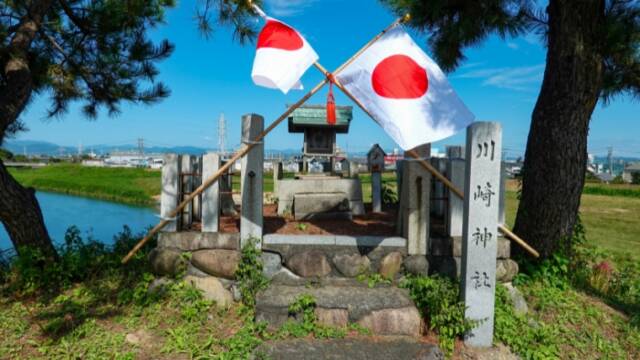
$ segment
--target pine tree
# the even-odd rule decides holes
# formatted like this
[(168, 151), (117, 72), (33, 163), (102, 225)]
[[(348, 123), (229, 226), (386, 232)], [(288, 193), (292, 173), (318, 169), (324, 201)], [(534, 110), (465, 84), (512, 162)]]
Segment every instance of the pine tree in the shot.
[(485, 0), (471, 1), (449, 0), (382, 0), (399, 14), (409, 13), (413, 16), (409, 25), (428, 34), (430, 47), (439, 64), (446, 70), (454, 70), (465, 59), (464, 50), (471, 46), (477, 46), (491, 34), (497, 34), (503, 38), (535, 32), (543, 38), (547, 49), (546, 66), (542, 86), (533, 113), (524, 161), (522, 192), (514, 231), (540, 251), (544, 259), (558, 250), (572, 252), (571, 238), (577, 219), (586, 170), (587, 156), (587, 139), (590, 119), (598, 101), (609, 102), (613, 97), (625, 93), (637, 97), (640, 93), (640, 5), (634, 0), (549, 0), (545, 9), (538, 9), (535, 0)]
[[(48, 114), (51, 118), (66, 114), (71, 103), (78, 102), (82, 104), (82, 112), (90, 119), (95, 119), (102, 108), (111, 116), (119, 114), (121, 103), (153, 104), (169, 95), (169, 90), (160, 82), (155, 81), (158, 71), (156, 64), (172, 54), (173, 46), (166, 40), (154, 44), (148, 37), (148, 30), (162, 23), (167, 10), (174, 5), (174, 0), (2, 0), (0, 4), (0, 146), (6, 138), (26, 129), (19, 118), (36, 94), (50, 94), (51, 104)], [(38, 248), (48, 259), (55, 259), (57, 255), (43, 221), (42, 214), (33, 189), (24, 188), (14, 180), (0, 159), (0, 217), (16, 249), (26, 246)], [(213, 21), (234, 26), (239, 40), (252, 38), (254, 31), (249, 21), (250, 9), (247, 1), (213, 0), (200, 0), (197, 4), (198, 25), (205, 35), (211, 32)]]

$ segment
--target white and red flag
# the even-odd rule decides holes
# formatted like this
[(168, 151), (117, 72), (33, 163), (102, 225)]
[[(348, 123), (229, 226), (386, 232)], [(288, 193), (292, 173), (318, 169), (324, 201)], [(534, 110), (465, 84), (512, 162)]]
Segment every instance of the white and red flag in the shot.
[(266, 22), (257, 39), (257, 46), (252, 73), (252, 78), (255, 84), (261, 86), (280, 89), (285, 95), (291, 88), (302, 89), (302, 85), (299, 80), (306, 71), (319, 58), (317, 54), (299, 32), (281, 21), (266, 16), (260, 11)]
[(430, 143), (448, 137), (465, 128), (474, 120), (474, 116), (466, 107), (453, 90), (442, 71), (434, 61), (428, 57), (402, 28), (399, 26), (389, 31), (335, 77), (354, 97), (358, 99), (371, 114), (376, 122), (405, 150), (409, 150), (425, 143)]

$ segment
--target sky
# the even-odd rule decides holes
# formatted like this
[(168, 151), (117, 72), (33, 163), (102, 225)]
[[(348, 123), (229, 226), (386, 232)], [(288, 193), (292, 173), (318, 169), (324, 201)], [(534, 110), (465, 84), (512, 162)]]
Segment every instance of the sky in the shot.
[[(171, 89), (171, 96), (156, 105), (123, 105), (121, 114), (113, 119), (104, 112), (94, 121), (86, 121), (76, 105), (60, 119), (45, 119), (49, 103), (46, 93), (36, 97), (22, 118), (30, 130), (17, 136), (22, 140), (40, 140), (67, 146), (116, 145), (136, 144), (136, 138), (144, 138), (146, 146), (195, 146), (214, 150), (218, 143), (218, 118), (224, 113), (227, 125), (226, 148), (239, 147), (241, 115), (254, 112), (263, 116), (267, 125), (285, 111), (285, 104), (293, 103), (304, 95), (305, 91), (291, 91), (286, 96), (279, 91), (254, 86), (250, 77), (255, 47), (254, 43), (242, 45), (233, 39), (231, 29), (217, 26), (211, 39), (204, 39), (198, 32), (193, 18), (195, 1), (181, 1), (176, 8), (168, 10), (165, 24), (150, 31), (153, 40), (168, 39), (177, 46), (172, 56), (158, 65), (161, 74), (157, 77)], [(546, 50), (536, 34), (504, 39), (493, 36), (477, 47), (465, 50), (466, 59), (458, 69), (448, 75), (451, 85), (479, 121), (500, 121), (503, 126), (503, 146), (509, 157), (524, 154), (532, 111), (542, 82)], [(319, 62), (330, 70), (336, 68), (395, 19), (395, 15), (378, 0), (265, 0), (265, 11), (271, 16), (281, 19), (301, 32), (320, 56)], [(608, 146), (613, 146), (615, 155), (640, 157), (640, 138), (639, 103), (622, 95), (605, 107), (599, 104), (592, 118), (588, 145), (590, 154), (605, 155)], [(349, 134), (338, 136), (338, 144), (348, 152), (363, 152), (376, 142), (388, 151), (398, 147), (378, 126), (344, 96), (336, 93), (337, 105), (354, 105), (354, 116)], [(299, 149), (302, 145), (302, 134), (289, 134), (284, 123), (267, 137), (265, 145), (268, 150)], [(312, 67), (301, 79), (307, 90), (322, 80), (322, 75)], [(445, 144), (464, 144), (464, 134), (458, 134), (432, 145), (442, 151)], [(410, 32), (416, 42), (430, 55), (427, 45), (428, 34)], [(308, 104), (322, 104), (326, 102), (326, 88), (313, 97)]]

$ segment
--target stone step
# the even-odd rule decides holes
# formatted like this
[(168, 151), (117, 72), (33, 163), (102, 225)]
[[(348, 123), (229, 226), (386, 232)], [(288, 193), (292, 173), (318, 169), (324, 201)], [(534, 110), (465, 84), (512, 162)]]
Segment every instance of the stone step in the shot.
[(327, 326), (342, 327), (350, 323), (356, 323), (368, 329), (375, 335), (395, 335), (420, 336), (423, 327), (421, 316), (405, 289), (390, 286), (369, 288), (360, 286), (330, 286), (312, 287), (279, 285), (271, 284), (268, 288), (258, 294), (256, 301), (256, 321), (266, 321), (271, 329), (276, 329), (284, 324), (288, 319), (294, 319), (288, 310), (290, 304), (294, 302), (300, 295), (307, 294), (313, 296), (316, 302), (316, 315), (320, 323)]
[(418, 341), (412, 338), (400, 337), (378, 337), (374, 339), (361, 338), (321, 340), (298, 339), (264, 344), (257, 348), (253, 358), (266, 358), (276, 360), (304, 360), (308, 359), (357, 360), (377, 360), (400, 359), (431, 360), (437, 360), (444, 359), (444, 355), (437, 345)]

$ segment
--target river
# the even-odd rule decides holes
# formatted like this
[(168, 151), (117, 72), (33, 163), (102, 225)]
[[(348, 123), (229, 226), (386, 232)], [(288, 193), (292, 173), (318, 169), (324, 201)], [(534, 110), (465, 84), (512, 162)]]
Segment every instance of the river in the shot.
[[(59, 244), (63, 242), (66, 230), (71, 226), (76, 225), (80, 230), (84, 240), (89, 233), (92, 238), (110, 245), (113, 241), (113, 236), (122, 231), (124, 225), (128, 225), (135, 235), (151, 225), (155, 225), (160, 219), (156, 217), (153, 209), (140, 207), (70, 195), (38, 191), (36, 195), (39, 201), (49, 233), (55, 243)], [(3, 225), (0, 225), (0, 249), (7, 249), (13, 247)]]

